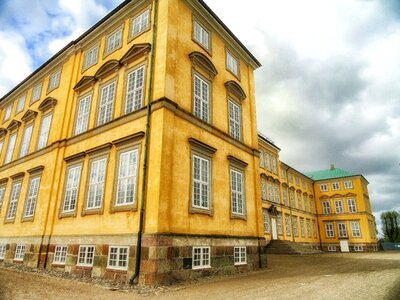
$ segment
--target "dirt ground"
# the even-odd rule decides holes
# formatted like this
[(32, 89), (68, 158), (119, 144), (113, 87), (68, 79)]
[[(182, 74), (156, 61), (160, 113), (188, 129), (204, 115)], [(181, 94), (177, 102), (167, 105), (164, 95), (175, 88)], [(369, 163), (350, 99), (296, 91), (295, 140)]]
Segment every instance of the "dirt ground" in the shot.
[(268, 255), (269, 268), (264, 270), (253, 273), (207, 278), (182, 284), (152, 288), (114, 289), (96, 284), (56, 277), (41, 273), (31, 273), (12, 269), (0, 268), (0, 299), (147, 299), (227, 299), (391, 299), (400, 299), (400, 252), (373, 253), (323, 254), (302, 256), (298, 255)]

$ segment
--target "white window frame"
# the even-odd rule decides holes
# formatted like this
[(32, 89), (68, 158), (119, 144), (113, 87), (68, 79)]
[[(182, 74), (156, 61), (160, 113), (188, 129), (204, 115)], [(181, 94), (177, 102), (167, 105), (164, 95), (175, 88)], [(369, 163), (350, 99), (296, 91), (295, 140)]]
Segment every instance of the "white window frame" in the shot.
[(353, 198), (349, 198), (347, 199), (348, 211), (350, 213), (356, 213), (357, 211), (356, 200)]
[(74, 134), (77, 135), (86, 131), (88, 127), (89, 119), (91, 104), (91, 100), (92, 96), (91, 95), (87, 95), (81, 98), (80, 97), (77, 108), (77, 113), (75, 126), (75, 130)]
[(323, 214), (331, 214), (331, 210), (330, 203), (329, 201), (324, 201), (322, 202)]
[[(203, 209), (210, 210), (211, 194), (211, 159), (196, 154), (192, 154), (192, 183), (191, 200), (191, 204), (193, 208)], [(200, 169), (197, 172), (197, 164)], [(205, 173), (207, 178), (203, 178)], [(198, 197), (196, 191), (198, 190)], [(195, 162), (198, 161), (198, 163)]]
[(211, 266), (211, 247), (209, 246), (193, 246), (192, 251), (192, 269), (201, 269), (210, 268)]
[(340, 238), (344, 237), (348, 237), (347, 230), (347, 228), (346, 223), (342, 222), (338, 222), (340, 223), (337, 223), (338, 233), (338, 237)]
[(283, 187), (282, 192), (283, 204), (287, 206), (289, 206), (288, 197), (288, 192), (286, 187)]
[(6, 164), (12, 161), (14, 150), (16, 145), (17, 133), (14, 133), (10, 135), (8, 142), (6, 153), (5, 152), (4, 164)]
[(319, 187), (320, 187), (320, 191), (323, 192), (327, 192), (328, 190), (328, 185), (326, 184), (320, 184)]
[(24, 210), (23, 217), (25, 218), (32, 217), (34, 216), (37, 200), (40, 184), (41, 177), (40, 176), (36, 176), (31, 178), (30, 179), (28, 191), (28, 192), (26, 200), (26, 204)]
[(291, 222), (290, 215), (289, 214), (285, 214), (285, 228), (286, 236), (291, 236), (292, 234), (291, 226)]
[(335, 212), (336, 214), (340, 214), (344, 213), (343, 202), (341, 199), (336, 199), (338, 200), (334, 200), (335, 208)]
[(226, 68), (231, 72), (237, 77), (239, 76), (239, 63), (238, 59), (234, 56), (227, 50), (226, 53)]
[(65, 184), (64, 197), (62, 207), (62, 213), (67, 213), (74, 212), (76, 208), (79, 194), (79, 190), (81, 174), (82, 166), (80, 165), (74, 165), (67, 168)]
[[(129, 259), (129, 247), (127, 246), (109, 246), (108, 252), (107, 267), (109, 269), (122, 270), (126, 270), (128, 269)], [(111, 264), (111, 261), (115, 261), (115, 265)], [(114, 253), (112, 253), (114, 248), (117, 251)], [(127, 257), (124, 260), (123, 257)], [(120, 253), (122, 252), (122, 249), (124, 253)], [(120, 264), (125, 264), (125, 266)]]
[(4, 201), (4, 200), (6, 188), (6, 186), (1, 186), (0, 189), (0, 212)]
[(353, 250), (354, 248), (354, 252), (363, 252), (364, 250), (363, 251), (363, 246), (359, 245), (354, 245)]
[(271, 156), (272, 164), (272, 172), (275, 174), (277, 174), (277, 158), (275, 156)]
[(346, 181), (344, 181), (344, 189), (353, 189), (353, 182), (350, 180)]
[(280, 203), (280, 190), (278, 185), (276, 184), (274, 184), (274, 200), (276, 203)]
[(123, 35), (123, 27), (119, 28), (106, 37), (105, 45), (104, 49), (104, 53), (105, 55), (109, 54), (117, 49), (121, 47), (122, 43)]
[[(118, 155), (118, 163), (117, 184), (115, 193), (115, 206), (119, 206), (135, 204), (136, 201), (137, 178), (139, 155), (139, 149), (130, 149), (125, 151), (121, 151)], [(125, 156), (128, 160), (133, 159), (132, 164), (124, 162)], [(121, 190), (124, 186), (126, 188), (122, 190), (123, 194), (122, 199), (119, 195)], [(132, 190), (127, 190), (130, 184), (132, 186)], [(132, 195), (128, 198), (129, 192), (131, 191)], [(131, 198), (133, 199), (128, 201)]]
[(150, 9), (147, 9), (138, 15), (132, 18), (131, 23), (130, 38), (133, 38), (137, 36), (148, 29), (150, 25), (150, 17), (151, 19), (150, 13)]
[(260, 168), (264, 168), (265, 166), (264, 157), (264, 153), (262, 149), (259, 149), (259, 164)]
[(39, 150), (44, 148), (47, 146), (49, 135), (51, 128), (52, 118), (52, 114), (48, 114), (42, 118), (41, 127), (40, 125), (40, 130), (38, 138), (37, 150)]
[(336, 251), (336, 246), (334, 245), (328, 245), (328, 251), (331, 252), (336, 252), (337, 250)]
[(296, 216), (292, 216), (292, 220), (293, 232), (294, 236), (299, 236), (298, 229), (298, 217)]
[(29, 148), (33, 130), (33, 124), (30, 124), (24, 128), (24, 131), (21, 143), (19, 155), (20, 158), (26, 156), (29, 152)]
[(32, 88), (31, 101), (31, 103), (35, 102), (40, 99), (43, 85), (44, 84), (40, 83), (36, 85)]
[(4, 112), (3, 119), (3, 123), (9, 120), (11, 116), (12, 108), (12, 103), (11, 103), (5, 107)]
[(87, 196), (86, 209), (92, 209), (101, 208), (103, 203), (104, 193), (105, 180), (107, 165), (107, 158), (102, 158), (95, 160), (91, 161), (90, 168), (88, 183), (88, 189)]
[(282, 213), (279, 213), (277, 216), (277, 231), (279, 235), (282, 235), (283, 233), (283, 224)]
[(270, 219), (268, 211), (265, 209), (263, 209), (263, 223), (264, 233), (270, 233)]
[(103, 86), (101, 89), (98, 111), (97, 122), (97, 126), (99, 126), (107, 123), (113, 120), (114, 105), (116, 93), (116, 81), (113, 81)]
[(267, 152), (265, 152), (266, 170), (267, 169), (269, 171), (271, 171), (271, 157), (269, 153)]
[(329, 222), (331, 223), (325, 223), (325, 233), (327, 238), (331, 238), (335, 237), (334, 227), (333, 223)]
[(24, 244), (18, 244), (17, 243), (14, 257), (14, 261), (23, 261), (24, 259), (25, 252), (26, 248), (26, 245)]
[(193, 25), (193, 36), (194, 40), (200, 44), (203, 47), (208, 50), (210, 50), (210, 35), (209, 31), (204, 28), (198, 21), (194, 20)]
[(99, 45), (97, 45), (85, 51), (84, 58), (83, 69), (85, 70), (98, 63), (99, 47)]
[(333, 191), (340, 190), (340, 182), (333, 182), (332, 185), (332, 189)]
[(245, 186), (244, 177), (244, 172), (236, 169), (231, 168), (230, 171), (230, 183), (231, 205), (231, 210), (232, 214), (241, 216), (245, 215), (245, 194), (244, 190)]
[(54, 264), (61, 265), (65, 265), (66, 260), (67, 256), (68, 246), (66, 245), (57, 245), (55, 248), (54, 252), (53, 261), (52, 263)]
[(313, 236), (315, 238), (319, 237), (318, 236), (317, 229), (317, 225), (315, 220), (312, 220)]
[(300, 225), (301, 237), (303, 237), (304, 239), (305, 235), (305, 225), (304, 218), (300, 218)]
[(61, 69), (58, 69), (57, 71), (50, 75), (49, 79), (48, 88), (48, 92), (49, 92), (59, 87), (59, 85), (61, 77)]
[(5, 257), (6, 249), (7, 245), (5, 244), (0, 244), (0, 260), (3, 260)]
[(135, 111), (143, 107), (144, 90), (145, 78), (145, 66), (143, 65), (131, 71), (127, 75), (126, 85), (125, 108), (125, 114)]
[(361, 237), (361, 230), (359, 221), (352, 221), (350, 222), (352, 237)]
[(228, 101), (229, 122), (229, 132), (230, 136), (237, 140), (241, 141), (241, 108), (237, 103), (230, 99)]
[(234, 265), (243, 265), (247, 264), (247, 250), (246, 246), (237, 246), (235, 247), (234, 248)]
[(207, 81), (197, 74), (194, 74), (193, 79), (193, 115), (205, 122), (209, 123), (210, 119), (210, 108), (211, 104), (210, 101), (211, 83)]
[(308, 219), (306, 219), (306, 223), (307, 237), (310, 238), (312, 237), (311, 230), (311, 221)]
[(20, 195), (22, 184), (21, 180), (17, 182), (13, 182), (10, 195), (9, 205), (6, 217), (6, 220), (14, 220), (16, 215), (18, 203)]
[(262, 179), (261, 182), (261, 190), (262, 200), (267, 200), (267, 188), (265, 179)]
[(92, 267), (94, 262), (95, 250), (95, 246), (93, 245), (80, 245), (79, 248), (77, 260), (77, 266)]

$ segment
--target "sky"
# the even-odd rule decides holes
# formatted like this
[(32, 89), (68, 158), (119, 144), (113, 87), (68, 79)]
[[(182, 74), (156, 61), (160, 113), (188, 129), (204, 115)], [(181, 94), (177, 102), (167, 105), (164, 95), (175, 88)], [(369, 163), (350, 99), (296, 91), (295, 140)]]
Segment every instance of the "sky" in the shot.
[[(300, 171), (304, 172), (327, 169), (332, 165), (365, 176), (369, 182), (370, 199), (380, 232), (380, 212), (400, 209), (400, 1), (396, 0), (304, 0), (300, 1), (290, 0), (204, 0), (210, 7), (258, 59), (262, 65), (255, 73), (258, 130), (270, 138), (281, 148), (280, 159)], [(119, 4), (121, 0), (0, 0), (0, 98), (69, 42), (77, 37)]]

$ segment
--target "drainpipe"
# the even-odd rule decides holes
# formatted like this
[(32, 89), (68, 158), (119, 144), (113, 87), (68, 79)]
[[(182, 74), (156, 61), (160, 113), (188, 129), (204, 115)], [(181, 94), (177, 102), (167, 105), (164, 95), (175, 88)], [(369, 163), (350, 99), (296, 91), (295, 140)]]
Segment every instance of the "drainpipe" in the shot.
[(150, 59), (149, 68), (150, 72), (149, 77), (148, 100), (147, 104), (146, 123), (144, 153), (143, 176), (141, 190), (141, 195), (139, 227), (137, 236), (136, 255), (135, 268), (135, 272), (130, 279), (130, 284), (133, 284), (136, 278), (138, 278), (140, 272), (141, 250), (142, 238), (144, 221), (145, 205), (145, 198), (147, 179), (148, 150), (148, 144), (150, 132), (151, 103), (152, 96), (153, 80), (153, 72), (155, 45), (156, 30), (157, 28), (156, 24), (157, 8), (158, 1), (154, 0), (153, 13), (153, 21), (152, 44), (151, 55)]

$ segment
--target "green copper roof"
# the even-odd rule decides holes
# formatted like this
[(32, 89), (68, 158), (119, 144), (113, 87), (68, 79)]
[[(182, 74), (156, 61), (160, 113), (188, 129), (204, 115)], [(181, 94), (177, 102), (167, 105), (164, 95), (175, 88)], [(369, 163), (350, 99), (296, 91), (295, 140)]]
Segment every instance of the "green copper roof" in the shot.
[(317, 180), (321, 180), (338, 178), (352, 176), (357, 175), (339, 168), (331, 167), (331, 169), (324, 170), (311, 172), (305, 173), (305, 175), (316, 181)]

